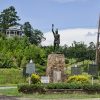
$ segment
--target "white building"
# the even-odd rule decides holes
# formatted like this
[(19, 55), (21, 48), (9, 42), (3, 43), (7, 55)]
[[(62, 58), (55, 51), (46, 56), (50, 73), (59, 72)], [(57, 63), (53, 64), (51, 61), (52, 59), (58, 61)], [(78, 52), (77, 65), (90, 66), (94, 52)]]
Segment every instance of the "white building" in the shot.
[(16, 26), (9, 27), (6, 31), (6, 35), (8, 38), (11, 37), (17, 36), (22, 37), (24, 35), (24, 31), (21, 25), (14, 25)]

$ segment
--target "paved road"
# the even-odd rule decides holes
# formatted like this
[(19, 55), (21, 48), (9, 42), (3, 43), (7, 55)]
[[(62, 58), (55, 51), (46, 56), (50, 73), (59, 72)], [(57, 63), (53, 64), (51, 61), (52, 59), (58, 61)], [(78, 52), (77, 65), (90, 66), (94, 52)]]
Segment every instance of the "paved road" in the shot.
[[(47, 100), (100, 100), (100, 98), (95, 98), (93, 99), (89, 98), (91, 99), (87, 98), (89, 99), (44, 99)], [(45, 100), (43, 99), (38, 99), (26, 98), (21, 98), (17, 100)]]
[[(0, 96), (0, 100), (44, 100), (42, 99), (29, 98), (21, 98), (10, 96)], [(86, 99), (45, 99), (45, 100), (95, 100), (100, 100), (100, 98), (93, 98), (95, 99), (92, 98), (88, 99), (90, 98)]]
[(0, 100), (21, 100), (16, 98), (17, 97), (5, 96), (0, 96)]

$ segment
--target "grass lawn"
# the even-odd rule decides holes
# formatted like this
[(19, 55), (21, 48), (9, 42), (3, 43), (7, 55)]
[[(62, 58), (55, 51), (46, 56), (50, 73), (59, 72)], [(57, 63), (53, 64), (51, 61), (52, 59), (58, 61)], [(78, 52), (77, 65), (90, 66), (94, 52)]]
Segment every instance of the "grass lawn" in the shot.
[(17, 89), (0, 89), (0, 95), (12, 96), (25, 97), (31, 98), (44, 99), (64, 99), (68, 98), (79, 99), (92, 98), (100, 98), (100, 94), (26, 94), (18, 93)]
[(7, 86), (11, 84), (25, 83), (26, 81), (25, 77), (23, 77), (23, 71), (20, 69), (16, 69), (10, 68), (12, 69), (8, 69), (4, 68), (6, 69), (0, 69), (0, 86), (3, 85), (7, 85)]

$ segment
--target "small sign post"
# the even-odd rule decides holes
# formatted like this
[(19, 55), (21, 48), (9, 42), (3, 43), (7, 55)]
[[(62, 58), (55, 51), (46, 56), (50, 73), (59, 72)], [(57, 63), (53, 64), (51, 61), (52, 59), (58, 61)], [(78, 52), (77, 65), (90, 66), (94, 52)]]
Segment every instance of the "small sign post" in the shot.
[(81, 67), (77, 66), (76, 64), (74, 67), (71, 67), (71, 74), (74, 75), (78, 75), (82, 74)]
[(92, 86), (94, 83), (94, 79), (92, 75)]
[(88, 74), (92, 75), (92, 85), (94, 84), (94, 77), (93, 76), (99, 75), (98, 74), (98, 66), (95, 64), (89, 64)]
[(41, 83), (49, 83), (49, 76), (41, 76)]
[(98, 75), (98, 66), (95, 64), (89, 64), (88, 74), (89, 74), (93, 76)]

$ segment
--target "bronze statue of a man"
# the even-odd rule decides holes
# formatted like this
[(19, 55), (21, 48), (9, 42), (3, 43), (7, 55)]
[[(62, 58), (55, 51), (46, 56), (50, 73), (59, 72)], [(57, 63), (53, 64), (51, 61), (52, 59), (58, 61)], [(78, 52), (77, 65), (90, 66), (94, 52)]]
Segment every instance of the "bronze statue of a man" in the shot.
[(52, 30), (54, 37), (54, 50), (58, 49), (56, 50), (58, 50), (60, 42), (60, 35), (58, 34), (58, 30), (57, 28), (55, 32), (54, 29), (54, 24), (52, 24)]

